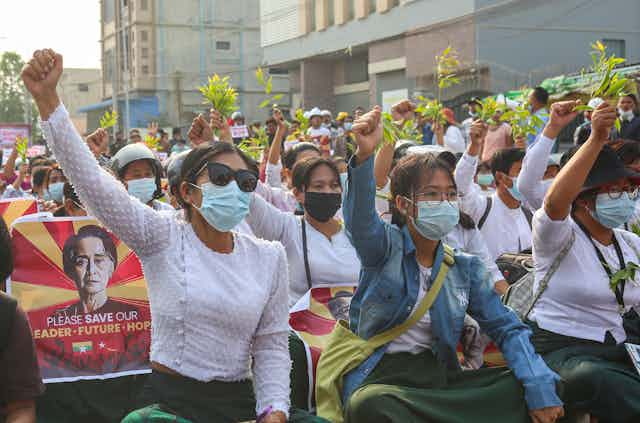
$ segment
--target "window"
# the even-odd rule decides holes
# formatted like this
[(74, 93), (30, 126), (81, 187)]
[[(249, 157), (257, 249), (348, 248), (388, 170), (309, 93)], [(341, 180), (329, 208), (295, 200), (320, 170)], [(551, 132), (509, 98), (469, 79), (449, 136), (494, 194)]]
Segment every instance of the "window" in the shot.
[(289, 73), (288, 69), (284, 68), (277, 68), (273, 67), (268, 69), (268, 74), (271, 75), (285, 75), (289, 74)]
[(376, 12), (376, 6), (377, 0), (369, 0), (369, 14), (372, 14)]
[(104, 52), (103, 64), (104, 72), (105, 77), (103, 78), (107, 81), (111, 81), (114, 75), (114, 71), (115, 57), (113, 49), (109, 49)]
[(216, 41), (216, 50), (230, 50), (231, 48), (230, 42), (228, 41)]
[(607, 48), (608, 54), (615, 54), (617, 57), (626, 58), (626, 44), (625, 40), (619, 39), (603, 39), (602, 42)]
[(335, 8), (334, 1), (330, 0), (328, 2), (328, 12), (327, 10), (328, 16), (328, 26), (330, 27), (335, 25)]
[(147, 42), (148, 40), (148, 31), (144, 30), (140, 31), (140, 38), (141, 42)]
[(78, 91), (83, 92), (87, 92), (89, 91), (89, 87), (88, 84), (84, 83), (80, 83), (79, 85), (78, 83)]
[(148, 58), (149, 54), (149, 49), (145, 47), (141, 49), (141, 57), (144, 58)]
[(115, 7), (114, 0), (104, 0), (103, 3), (103, 19), (104, 23), (109, 23), (113, 21), (114, 20), (115, 12)]
[(148, 1), (146, 0), (140, 0), (140, 8), (141, 10), (146, 11), (148, 8)]
[(142, 74), (147, 75), (149, 74), (149, 66), (147, 65), (142, 65), (141, 70), (142, 68)]

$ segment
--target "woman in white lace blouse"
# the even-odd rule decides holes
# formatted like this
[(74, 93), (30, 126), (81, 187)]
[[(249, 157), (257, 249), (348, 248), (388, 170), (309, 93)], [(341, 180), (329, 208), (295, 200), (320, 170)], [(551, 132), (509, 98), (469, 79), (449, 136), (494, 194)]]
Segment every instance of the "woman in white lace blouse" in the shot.
[[(193, 149), (183, 164), (179, 195), (186, 213), (160, 213), (131, 197), (119, 182), (102, 169), (75, 129), (56, 93), (56, 86), (62, 73), (62, 57), (51, 50), (38, 50), (23, 71), (22, 78), (37, 104), (47, 142), (88, 211), (137, 253), (143, 265), (152, 313), (151, 378), (146, 390), (150, 403), (162, 403), (180, 415), (194, 421), (246, 421), (264, 413), (263, 422), (286, 422), (289, 410), (289, 380), (287, 271), (286, 256), (280, 244), (255, 239), (232, 231), (247, 213), (258, 176), (250, 171), (250, 160), (234, 147), (224, 143)], [(90, 141), (107, 142), (107, 134), (100, 130)]]

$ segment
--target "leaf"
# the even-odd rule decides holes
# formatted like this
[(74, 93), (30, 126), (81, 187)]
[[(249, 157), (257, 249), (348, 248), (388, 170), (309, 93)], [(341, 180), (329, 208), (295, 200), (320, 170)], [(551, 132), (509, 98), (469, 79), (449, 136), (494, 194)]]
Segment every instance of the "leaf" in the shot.
[(264, 73), (261, 67), (258, 67), (256, 71), (256, 78), (259, 84), (263, 86), (265, 85), (264, 74)]
[(621, 131), (621, 122), (620, 118), (619, 118), (615, 120), (615, 127), (618, 132), (619, 135)]
[(117, 124), (118, 115), (115, 111), (109, 112), (110, 111), (105, 111), (104, 115), (100, 118), (100, 128), (105, 129), (107, 129), (113, 127)]
[(579, 112), (589, 111), (593, 111), (594, 110), (593, 107), (586, 105), (579, 105), (574, 108), (574, 111)]
[(274, 101), (278, 101), (284, 97), (284, 95), (282, 94), (277, 94), (273, 96), (271, 100)]
[(144, 138), (144, 142), (146, 146), (152, 150), (157, 150), (159, 143), (160, 139), (156, 137), (149, 134), (146, 134)]
[(15, 143), (16, 149), (20, 158), (23, 164), (27, 162), (28, 141), (28, 137), (17, 136), (16, 139)]
[(204, 98), (203, 104), (211, 104), (213, 108), (226, 117), (230, 116), (234, 111), (238, 109), (236, 105), (238, 95), (235, 89), (230, 86), (230, 78), (228, 77), (220, 78), (219, 74), (214, 74), (212, 77), (208, 78), (208, 85), (200, 86), (199, 89)]
[(269, 104), (271, 99), (267, 99), (263, 101), (259, 104), (259, 108), (266, 108)]

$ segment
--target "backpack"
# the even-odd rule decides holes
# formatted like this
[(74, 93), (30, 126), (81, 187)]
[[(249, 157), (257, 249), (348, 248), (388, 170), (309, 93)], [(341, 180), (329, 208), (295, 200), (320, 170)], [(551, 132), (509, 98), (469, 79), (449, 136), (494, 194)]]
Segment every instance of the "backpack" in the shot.
[(17, 301), (13, 298), (1, 291), (0, 292), (0, 355), (1, 357), (7, 347), (8, 347), (11, 329), (12, 329), (17, 309)]

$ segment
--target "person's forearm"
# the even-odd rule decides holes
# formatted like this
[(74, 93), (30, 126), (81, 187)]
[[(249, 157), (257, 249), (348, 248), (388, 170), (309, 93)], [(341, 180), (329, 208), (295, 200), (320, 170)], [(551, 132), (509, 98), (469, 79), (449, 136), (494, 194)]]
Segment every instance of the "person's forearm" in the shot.
[(8, 412), (6, 418), (6, 423), (36, 423), (36, 409), (34, 401), (24, 401), (19, 403), (10, 403), (7, 407)]
[(436, 135), (436, 141), (438, 145), (443, 146), (444, 146), (444, 134), (439, 132), (437, 132)]
[(24, 180), (24, 176), (21, 172), (11, 186), (17, 191), (21, 189), (21, 186)]
[(592, 134), (585, 144), (578, 150), (572, 158), (561, 170), (551, 186), (545, 198), (545, 209), (549, 217), (553, 220), (560, 220), (565, 218), (569, 213), (571, 205), (580, 193), (588, 175), (604, 145), (601, 141), (597, 141)]
[(283, 127), (279, 126), (274, 137), (269, 153), (268, 162), (274, 165), (278, 164), (281, 158), (282, 141), (284, 137), (286, 131)]
[(40, 116), (42, 121), (48, 121), (49, 117), (57, 108), (61, 103), (56, 91), (48, 95), (44, 96), (36, 100), (36, 105), (39, 111)]
[(15, 145), (11, 153), (8, 158), (7, 162), (5, 163), (4, 168), (3, 176), (5, 180), (9, 179), (14, 176), (15, 163), (17, 159), (18, 155), (17, 147)]
[(529, 148), (523, 161), (522, 169), (517, 180), (518, 188), (529, 205), (536, 209), (540, 208), (544, 199), (544, 194), (540, 194), (540, 184), (543, 179), (555, 141), (555, 139), (549, 139), (543, 134), (534, 145)]
[(383, 188), (387, 184), (389, 175), (392, 165), (395, 146), (392, 144), (386, 143), (385, 142), (376, 155), (375, 159), (374, 168), (374, 174), (377, 188)]

